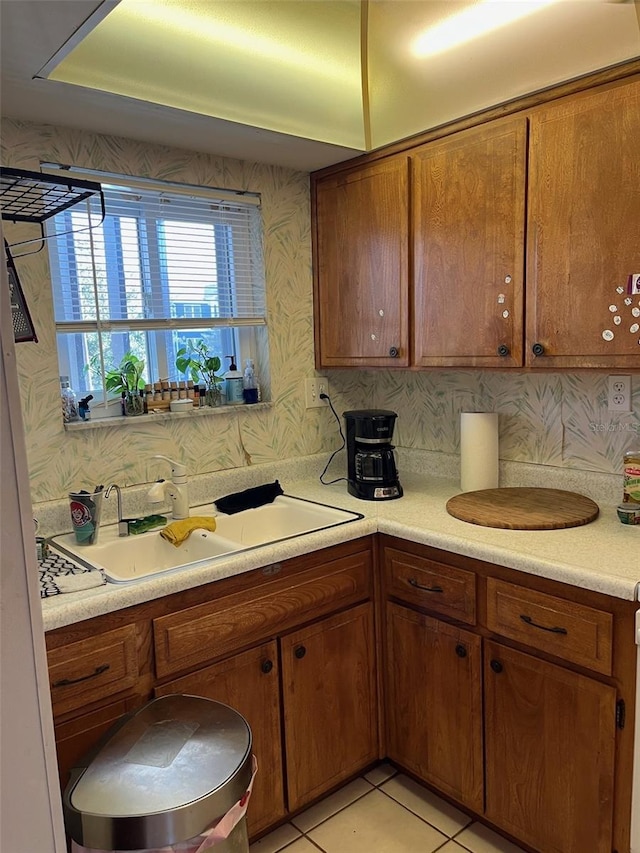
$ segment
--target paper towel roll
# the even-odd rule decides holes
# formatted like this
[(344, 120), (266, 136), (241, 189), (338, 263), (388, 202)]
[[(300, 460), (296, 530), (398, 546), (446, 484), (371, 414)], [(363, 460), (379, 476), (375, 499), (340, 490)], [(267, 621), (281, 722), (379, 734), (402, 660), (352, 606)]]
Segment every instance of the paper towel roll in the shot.
[(462, 412), (460, 429), (461, 490), (464, 492), (498, 487), (499, 473), (499, 434), (497, 413)]

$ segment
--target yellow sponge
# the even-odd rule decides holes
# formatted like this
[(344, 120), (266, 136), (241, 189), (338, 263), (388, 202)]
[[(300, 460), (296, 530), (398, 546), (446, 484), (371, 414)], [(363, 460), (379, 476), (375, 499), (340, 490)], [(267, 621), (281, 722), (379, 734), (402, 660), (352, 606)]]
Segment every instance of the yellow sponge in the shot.
[(177, 547), (185, 541), (195, 529), (204, 529), (214, 533), (216, 527), (216, 522), (214, 517), (191, 517), (189, 518), (180, 520), (173, 522), (160, 531), (160, 536), (172, 544)]

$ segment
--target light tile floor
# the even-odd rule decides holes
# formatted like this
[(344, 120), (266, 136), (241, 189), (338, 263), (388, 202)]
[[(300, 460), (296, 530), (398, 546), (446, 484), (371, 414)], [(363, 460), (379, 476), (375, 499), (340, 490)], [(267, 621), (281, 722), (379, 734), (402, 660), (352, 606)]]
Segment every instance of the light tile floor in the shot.
[(474, 822), (466, 815), (388, 764), (382, 764), (311, 807), (268, 835), (251, 845), (249, 853), (319, 853), (436, 853), (524, 853), (521, 849), (481, 824)]

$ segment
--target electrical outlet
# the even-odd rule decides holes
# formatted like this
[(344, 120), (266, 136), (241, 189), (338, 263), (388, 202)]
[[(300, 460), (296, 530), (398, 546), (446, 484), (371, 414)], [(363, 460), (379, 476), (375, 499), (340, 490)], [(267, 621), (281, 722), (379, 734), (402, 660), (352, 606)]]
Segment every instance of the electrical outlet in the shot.
[(631, 412), (631, 377), (623, 375), (608, 376), (608, 411)]
[(326, 377), (305, 378), (305, 400), (306, 408), (319, 407), (328, 405), (328, 401), (320, 398), (320, 394), (329, 394), (329, 384)]

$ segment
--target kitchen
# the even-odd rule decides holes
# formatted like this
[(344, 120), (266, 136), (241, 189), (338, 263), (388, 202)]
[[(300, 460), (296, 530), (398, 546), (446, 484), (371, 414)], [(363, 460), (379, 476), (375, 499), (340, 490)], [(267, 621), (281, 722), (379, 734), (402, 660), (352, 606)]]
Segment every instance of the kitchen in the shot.
[[(277, 244), (295, 247), (282, 257), (274, 246), (273, 264), (284, 264), (288, 286), (278, 304), (283, 310), (273, 317), (272, 336), (288, 345), (272, 364), (273, 401), (293, 396), (298, 401), (292, 411), (276, 406), (276, 414), (249, 423), (239, 443), (237, 431), (225, 422), (216, 435), (216, 445), (189, 463), (191, 474), (237, 467), (247, 453), (254, 464), (330, 452), (336, 445), (337, 435), (328, 410), (305, 411), (300, 399), (302, 379), (313, 372), (308, 176), (300, 172), (197, 156), (175, 149), (157, 148), (124, 139), (114, 140), (93, 134), (5, 120), (3, 124), (4, 163), (37, 170), (39, 161), (67, 162), (138, 175), (152, 150), (158, 174), (172, 174), (175, 179), (197, 184), (202, 173), (215, 175), (224, 168), (229, 186), (244, 187), (250, 180), (253, 188), (261, 191), (274, 222), (286, 222)], [(396, 439), (401, 447), (457, 455), (456, 412), (466, 408), (484, 407), (504, 413), (505, 427), (501, 436), (501, 455), (504, 460), (561, 469), (567, 474), (583, 470), (612, 475), (619, 474), (621, 457), (638, 425), (637, 386), (631, 413), (612, 418), (604, 400), (606, 376), (600, 373), (511, 375), (469, 371), (444, 373), (383, 371), (379, 372), (335, 371), (330, 374), (331, 392), (337, 408), (392, 404), (400, 414)], [(150, 481), (146, 461), (146, 437), (133, 435), (124, 454), (112, 445), (97, 451), (93, 439), (79, 433), (69, 437), (49, 415), (56, 409), (57, 381), (54, 340), (42, 335), (49, 354), (45, 359), (34, 346), (16, 350), (21, 381), (32, 389), (23, 399), (33, 504), (59, 499), (69, 489), (69, 454), (61, 454), (62, 442), (72, 438), (77, 468), (72, 475), (89, 465), (107, 482), (113, 480), (131, 484)], [(33, 307), (37, 328), (46, 328), (50, 311), (46, 295)], [(46, 259), (40, 258), (25, 279), (27, 284), (46, 280)], [(158, 430), (154, 440), (168, 450), (165, 435)], [(425, 401), (422, 412), (415, 406), (416, 398)]]

